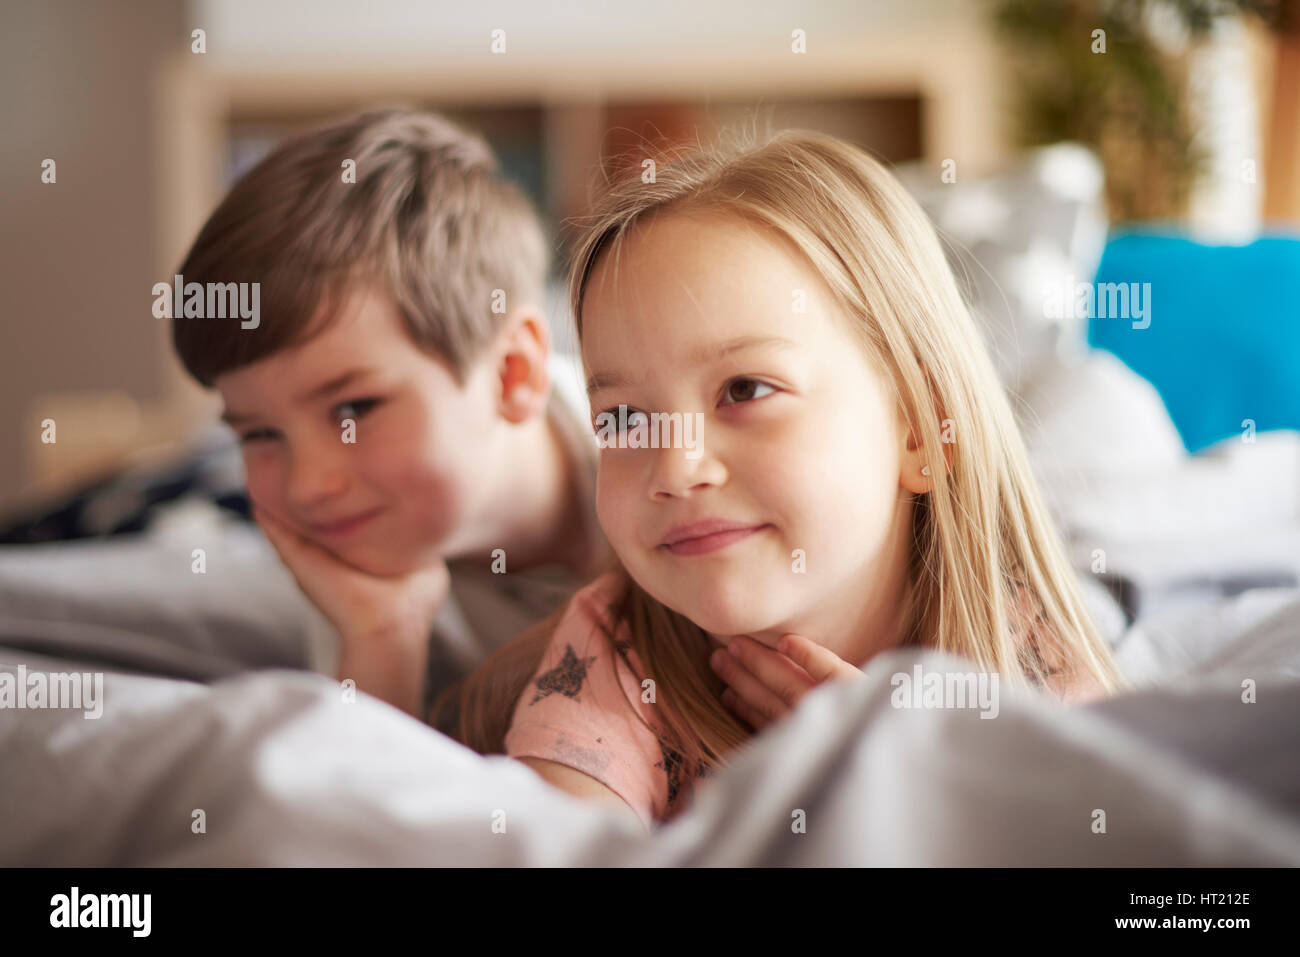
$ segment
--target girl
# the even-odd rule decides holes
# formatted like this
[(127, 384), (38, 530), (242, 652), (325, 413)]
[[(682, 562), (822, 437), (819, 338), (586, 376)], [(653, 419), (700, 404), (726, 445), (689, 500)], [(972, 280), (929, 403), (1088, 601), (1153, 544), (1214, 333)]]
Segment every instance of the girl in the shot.
[(509, 753), (570, 792), (631, 808), (648, 829), (683, 810), (692, 786), (823, 679), (851, 678), (881, 651), (909, 644), (955, 653), (1011, 683), (1035, 685), (1068, 702), (1129, 687), (1093, 624), (1034, 482), (1007, 401), (928, 218), (885, 168), (862, 151), (827, 134), (788, 130), (763, 143), (696, 151), (659, 166), (655, 183), (633, 178), (610, 187), (577, 249), (570, 289), (594, 416), (672, 411), (704, 412), (696, 449), (606, 443), (600, 454), (596, 510), (619, 564), (576, 595), (566, 609), (508, 644), (437, 704), (459, 709), (459, 739), (482, 754)]

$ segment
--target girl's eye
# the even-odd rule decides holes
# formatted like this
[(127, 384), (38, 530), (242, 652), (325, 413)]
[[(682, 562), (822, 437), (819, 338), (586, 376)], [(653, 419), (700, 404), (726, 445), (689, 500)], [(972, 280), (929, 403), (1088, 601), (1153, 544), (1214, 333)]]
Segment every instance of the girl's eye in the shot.
[(759, 389), (766, 389), (773, 393), (777, 390), (771, 386), (753, 379), (745, 378), (737, 378), (728, 383), (724, 390), (724, 399), (734, 400), (723, 404), (737, 404), (764, 397), (768, 393), (754, 394)]
[(627, 408), (621, 421), (620, 416), (620, 407), (614, 407), (597, 414), (593, 422), (593, 431), (598, 434), (607, 427), (612, 427), (615, 434), (622, 434), (622, 425), (626, 424), (628, 428), (646, 427), (650, 424), (649, 418), (645, 413), (638, 410)]
[(335, 410), (337, 419), (351, 418), (355, 420), (361, 418), (379, 404), (379, 400), (367, 398), (348, 401), (337, 406)]

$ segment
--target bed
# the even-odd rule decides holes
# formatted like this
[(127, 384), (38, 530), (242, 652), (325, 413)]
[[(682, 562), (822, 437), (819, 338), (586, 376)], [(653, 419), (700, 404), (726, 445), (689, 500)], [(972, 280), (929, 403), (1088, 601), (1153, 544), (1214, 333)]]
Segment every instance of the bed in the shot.
[[(648, 836), (628, 827), (621, 817), (550, 788), (524, 766), (501, 756), (481, 757), (396, 709), (363, 694), (349, 703), (331, 679), (304, 669), (266, 668), (204, 682), (122, 671), (106, 672), (103, 716), (95, 720), (68, 708), (9, 712), (0, 723), (0, 747), (6, 770), (0, 789), (0, 860), (7, 865), (743, 866), (1186, 865), (1298, 865), (1300, 856), (1300, 594), (1295, 589), (1258, 589), (1212, 603), (1214, 614), (1147, 622), (1126, 634), (1120, 652), (1127, 671), (1147, 678), (1140, 691), (1077, 708), (1003, 692), (995, 721), (971, 709), (914, 709), (894, 707), (892, 674), (963, 669), (963, 662), (931, 652), (893, 652), (874, 661), (863, 682), (821, 686), (700, 790), (690, 811)], [(0, 666), (71, 670), (77, 662), (0, 648)], [(1242, 680), (1255, 682), (1255, 699), (1243, 704)]]

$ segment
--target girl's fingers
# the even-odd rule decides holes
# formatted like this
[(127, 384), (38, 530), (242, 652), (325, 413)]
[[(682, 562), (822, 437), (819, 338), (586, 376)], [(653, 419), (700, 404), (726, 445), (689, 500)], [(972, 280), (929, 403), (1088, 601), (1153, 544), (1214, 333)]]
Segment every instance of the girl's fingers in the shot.
[(718, 653), (717, 671), (734, 696), (741, 703), (767, 720), (776, 720), (789, 708), (785, 703), (751, 674), (736, 660), (728, 655), (724, 650)]
[(731, 688), (727, 688), (722, 695), (722, 701), (730, 710), (757, 731), (761, 731), (771, 721), (744, 702)]
[(815, 680), (801, 667), (784, 655), (747, 636), (737, 636), (730, 641), (727, 649), (743, 666), (751, 674), (789, 706), (793, 708), (805, 692), (816, 684)]
[(802, 636), (792, 633), (784, 636), (778, 646), (783, 654), (800, 667), (818, 683), (830, 679), (844, 677), (861, 676), (860, 670), (842, 659), (826, 648)]
[(716, 670), (720, 676), (744, 702), (771, 720), (775, 720), (789, 711), (813, 683), (810, 678), (791, 662), (755, 641), (737, 636), (731, 639), (727, 650), (715, 652)]

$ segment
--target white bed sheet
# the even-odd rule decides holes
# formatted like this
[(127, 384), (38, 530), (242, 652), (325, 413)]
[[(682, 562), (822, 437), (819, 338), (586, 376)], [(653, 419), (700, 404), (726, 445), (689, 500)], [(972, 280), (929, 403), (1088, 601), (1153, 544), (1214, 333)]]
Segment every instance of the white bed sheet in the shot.
[[(553, 790), (522, 765), (502, 757), (484, 758), (364, 693), (346, 704), (335, 681), (308, 672), (271, 669), (208, 684), (129, 674), (107, 674), (105, 717), (90, 721), (74, 711), (0, 711), (0, 865), (644, 865), (648, 866), (923, 865), (1300, 865), (1300, 593), (1271, 596), (1272, 607), (1232, 621), (1151, 687), (1108, 701), (1071, 709), (1034, 696), (1003, 693), (996, 720), (973, 711), (893, 708), (891, 674), (965, 665), (939, 653), (898, 650), (878, 659), (862, 682), (817, 688), (789, 719), (757, 738), (734, 763), (700, 788), (692, 811), (648, 837), (628, 829), (618, 816)], [(70, 662), (0, 649), (2, 665), (74, 669)], [(1148, 646), (1155, 661), (1168, 631), (1126, 636)], [(1258, 702), (1241, 703), (1242, 677), (1257, 678)], [(192, 833), (195, 809), (204, 812), (206, 833)], [(806, 814), (806, 834), (791, 829), (798, 810)], [(1105, 811), (1106, 833), (1092, 830), (1097, 810)]]

